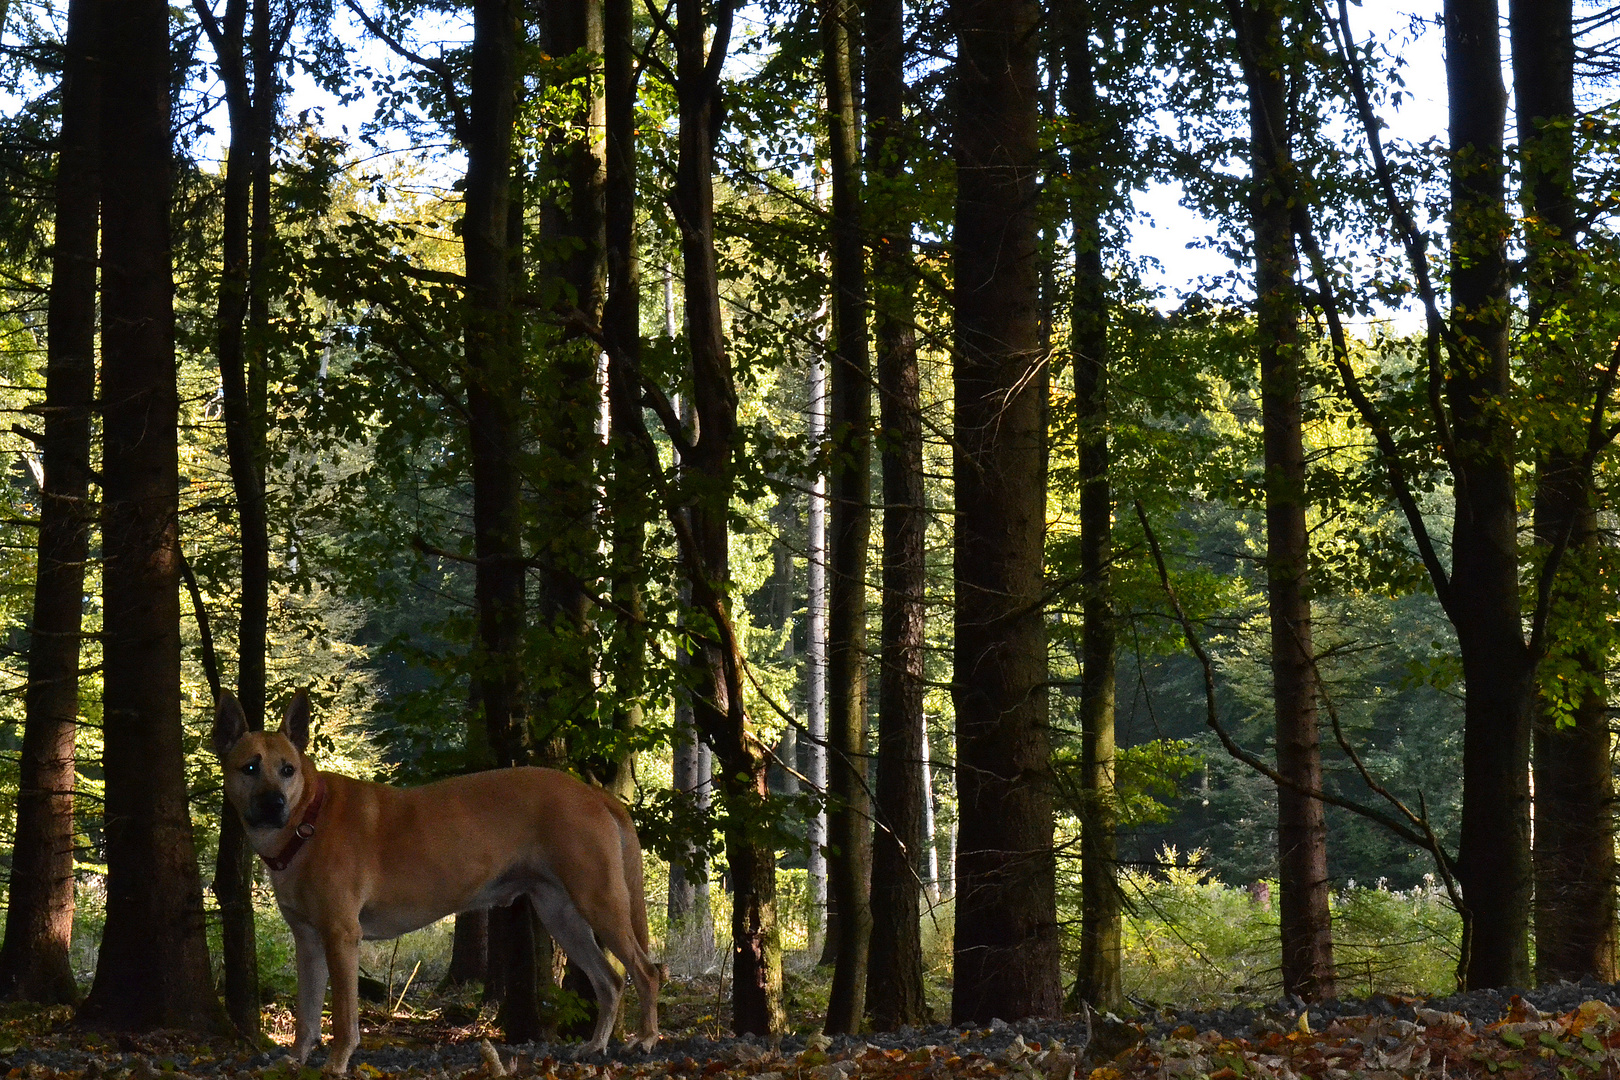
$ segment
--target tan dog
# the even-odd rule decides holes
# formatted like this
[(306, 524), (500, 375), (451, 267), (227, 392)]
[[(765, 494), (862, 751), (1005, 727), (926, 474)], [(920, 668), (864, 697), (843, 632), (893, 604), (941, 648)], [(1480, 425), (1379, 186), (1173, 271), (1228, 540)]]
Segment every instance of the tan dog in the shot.
[(457, 912), (501, 905), (527, 893), (547, 930), (590, 978), (599, 1006), (596, 1028), (583, 1052), (603, 1051), (617, 1016), (624, 981), (609, 964), (597, 939), (617, 956), (635, 982), (642, 1007), (637, 1043), (648, 1049), (657, 1041), (658, 970), (649, 958), (641, 849), (627, 811), (615, 798), (562, 772), (534, 767), (487, 771), (406, 790), (317, 771), (306, 755), (311, 704), (301, 689), (288, 708), (280, 733), (249, 732), (241, 705), (226, 693), (215, 710), (214, 747), (223, 764), (225, 792), (240, 814), (253, 847), (268, 863), (276, 899), (295, 939), (298, 989), (293, 1057), (301, 1065), (317, 1044), (328, 975), (333, 985), (333, 1041), (325, 1071), (342, 1074), (358, 1044), (358, 945), (362, 939), (393, 938)]

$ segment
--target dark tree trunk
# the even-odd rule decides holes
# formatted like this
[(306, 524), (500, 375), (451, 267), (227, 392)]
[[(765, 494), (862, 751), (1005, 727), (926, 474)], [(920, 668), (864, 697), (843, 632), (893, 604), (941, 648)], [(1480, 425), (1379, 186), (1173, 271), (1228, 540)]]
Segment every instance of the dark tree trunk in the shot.
[(955, 546), (955, 647), (953, 687), (957, 729), (958, 849), (952, 1023), (1053, 1015), (1061, 1005), (1051, 782), (1046, 715), (1046, 652), (1042, 604), (1045, 503), (1044, 356), (1040, 347), (1036, 239), (1037, 112), (1036, 29), (1041, 9), (1031, 0), (953, 0), (950, 10), (956, 36), (954, 151), (959, 175), (954, 232)]
[[(552, 685), (535, 720), (538, 740), (552, 755), (543, 763), (563, 767), (570, 763), (554, 756), (566, 747), (581, 716), (595, 713), (594, 651), (587, 594), (581, 583), (598, 575), (597, 464), (597, 423), (602, 402), (597, 367), (600, 346), (572, 328), (549, 351), (542, 376), (541, 457), (536, 473), (544, 493), (536, 505), (540, 591), (538, 617), (543, 645), (535, 664), (550, 673)], [(606, 283), (604, 97), (573, 71), (567, 77), (583, 100), (567, 131), (553, 132), (539, 162), (541, 176), (565, 181), (566, 196), (544, 200), (540, 206), (542, 248), (537, 273), (543, 293), (553, 288), (591, 324), (599, 323), (603, 315)], [(542, 52), (552, 57), (602, 56), (604, 43), (602, 0), (552, 0), (545, 5), (539, 23)], [(573, 765), (612, 790), (627, 790), (631, 773), (628, 757), (618, 752), (576, 760)], [(595, 1006), (584, 972), (571, 963), (563, 987), (583, 995), (592, 1014)], [(539, 938), (542, 959), (552, 954), (549, 935)], [(616, 587), (626, 585), (621, 569), (612, 570)], [(615, 711), (614, 722), (629, 723), (626, 712)]]
[[(200, 0), (196, 6), (209, 33), (226, 96), (231, 132), (225, 172), (222, 224), (222, 269), (217, 308), (217, 342), (228, 459), (237, 506), (241, 539), (238, 695), (251, 730), (262, 730), (265, 709), (269, 571), (269, 541), (263, 470), (262, 421), (262, 334), (248, 331), (251, 310), (255, 325), (264, 322), (263, 273), (257, 266), (265, 257), (270, 231), (268, 191), (273, 120), (279, 93), (269, 0), (254, 0), (251, 34), (247, 27), (249, 0), (230, 0), (218, 23)], [(237, 814), (222, 799), (220, 840), (213, 887), (221, 909), (226, 1012), (246, 1038), (257, 1039), (260, 1022), (259, 980), (252, 900), (254, 857)]]
[(1074, 195), (1072, 210), (1075, 241), (1075, 288), (1070, 317), (1079, 440), (1082, 600), (1081, 736), (1081, 864), (1082, 886), (1081, 949), (1072, 999), (1103, 1011), (1117, 1010), (1123, 1004), (1121, 895), (1118, 876), (1115, 774), (1115, 630), (1111, 581), (1113, 504), (1109, 474), (1108, 403), (1108, 284), (1102, 261), (1102, 218), (1106, 196), (1100, 148), (1102, 140), (1093, 69), (1090, 4), (1082, 4), (1066, 29), (1064, 103), (1078, 137), (1070, 173), (1084, 185)]
[[(571, 328), (550, 345), (539, 375), (540, 456), (535, 471), (543, 495), (536, 503), (539, 592), (540, 666), (551, 671), (535, 724), (539, 741), (562, 747), (580, 716), (591, 712), (595, 688), (587, 595), (579, 583), (597, 574), (596, 467), (596, 423), (601, 403), (596, 368), (599, 347)], [(565, 198), (547, 200), (539, 207), (543, 250), (535, 275), (543, 294), (555, 291), (563, 304), (577, 309), (590, 324), (602, 319), (606, 275), (602, 95), (585, 91), (583, 81), (575, 89), (585, 97), (582, 109), (570, 118), (572, 131), (551, 133), (538, 166), (542, 177), (564, 181)], [(574, 56), (582, 49), (597, 57), (603, 52), (602, 0), (547, 0), (540, 23), (541, 45), (545, 54), (558, 59)], [(576, 763), (600, 781), (609, 781), (618, 763), (598, 759)]]
[(156, 0), (130, 0), (107, 8), (102, 152), (103, 226), (104, 755), (107, 880), (107, 914), (94, 983), (80, 1017), (97, 1026), (133, 1029), (164, 1027), (221, 1033), (229, 1026), (211, 984), (202, 897), (187, 797), (180, 683), (177, 402), (169, 215), (171, 200), (170, 64), (167, 5)]
[(1456, 486), (1452, 592), (1466, 687), (1463, 812), (1458, 874), (1474, 922), (1466, 980), (1470, 987), (1525, 985), (1530, 977), (1527, 938), (1531, 901), (1528, 770), (1535, 674), (1520, 622), (1514, 476), (1514, 429), (1499, 403), (1511, 392), (1506, 311), (1508, 307), (1502, 139), (1505, 106), (1496, 0), (1450, 0), (1446, 6), (1447, 77), (1451, 119), (1452, 326), (1460, 341), (1452, 353), (1447, 389), (1454, 429)]
[(914, 276), (904, 111), (906, 50), (901, 0), (877, 0), (866, 8), (865, 62), (868, 123), (868, 212), (876, 212), (878, 235), (873, 277), (882, 446), (883, 503), (882, 628), (876, 802), (871, 894), (872, 927), (867, 985), (868, 1012), (877, 1031), (923, 1025), (930, 1017), (925, 992), (920, 929), (922, 854), (928, 838), (924, 830), (924, 673), (927, 504), (923, 473), (920, 381), (914, 326)]
[(458, 986), (486, 981), (487, 973), (489, 911), (484, 909), (459, 913), (455, 918), (451, 959), (444, 980), (445, 985)]
[[(532, 746), (524, 703), (522, 651), (526, 620), (520, 475), (517, 461), (521, 435), (517, 413), (521, 386), (520, 336), (513, 308), (513, 252), (511, 231), (514, 116), (518, 90), (516, 62), (520, 12), (514, 0), (480, 0), (473, 6), (474, 27), (467, 131), (458, 133), (467, 151), (465, 210), (462, 228), (467, 284), (464, 347), (468, 372), (467, 396), (472, 465), (477, 629), (475, 676), (490, 749), (497, 767), (529, 764)], [(501, 1000), (498, 1022), (509, 1042), (529, 1041), (542, 1035), (534, 920), (526, 899), (491, 912), (487, 934), (489, 980), (486, 991)]]
[[(1616, 977), (1616, 915), (1613, 786), (1603, 649), (1589, 635), (1604, 617), (1594, 602), (1602, 593), (1594, 587), (1599, 538), (1589, 483), (1585, 475), (1580, 429), (1548, 438), (1538, 456), (1534, 520), (1536, 542), (1548, 550), (1569, 537), (1550, 627), (1551, 650), (1573, 660), (1580, 677), (1564, 680), (1575, 690), (1572, 710), (1561, 713), (1547, 694), (1534, 729), (1535, 813), (1534, 845), (1536, 972), (1538, 982)], [(1574, 186), (1574, 48), (1571, 0), (1531, 3), (1510, 2), (1514, 84), (1523, 170), (1529, 265), (1529, 328), (1525, 347), (1536, 355), (1530, 378), (1547, 388), (1551, 400), (1577, 401), (1592, 394), (1591, 358), (1568, 337), (1556, 316), (1574, 284), (1573, 249), (1579, 233)]]
[(720, 5), (712, 45), (705, 47), (707, 25), (702, 0), (675, 0), (679, 129), (675, 205), (681, 233), (688, 335), (693, 365), (693, 400), (699, 437), (683, 460), (702, 489), (691, 510), (682, 545), (695, 607), (705, 624), (693, 629), (700, 650), (693, 708), (697, 727), (718, 757), (721, 790), (727, 809), (725, 844), (733, 892), (732, 940), (733, 1024), (737, 1032), (765, 1034), (784, 1028), (781, 961), (775, 909), (775, 853), (766, 816), (767, 760), (745, 712), (742, 655), (729, 617), (725, 586), (729, 580), (728, 507), (735, 480), (731, 449), (737, 429), (737, 401), (721, 316), (714, 235), (713, 148), (719, 122), (718, 79), (730, 39), (731, 7)]
[(56, 186), (56, 208), (47, 327), (46, 397), (43, 412), (41, 519), (38, 544), (38, 567), (30, 631), (25, 716), (4, 944), (0, 949), (0, 998), (75, 1004), (79, 995), (69, 958), (74, 910), (74, 792), (84, 578), (91, 518), (88, 502), (91, 411), (95, 381), (96, 275), (100, 197), (98, 148), (101, 70), (96, 42), (101, 6), (88, 0), (73, 0), (69, 7)]
[(871, 374), (866, 319), (867, 294), (860, 183), (860, 141), (852, 24), (857, 12), (852, 0), (826, 0), (822, 8), (823, 73), (827, 96), (832, 194), (832, 291), (833, 343), (830, 384), (831, 484), (828, 674), (829, 803), (829, 889), (837, 916), (837, 945), (825, 1030), (829, 1034), (857, 1032), (863, 1018), (872, 916), (869, 904), (871, 865), (871, 806), (867, 784), (866, 655), (866, 581), (870, 539)]
[(1251, 170), (1250, 220), (1253, 231), (1265, 470), (1267, 549), (1266, 569), (1278, 771), (1297, 786), (1278, 786), (1278, 849), (1282, 975), (1284, 990), (1310, 1001), (1335, 995), (1324, 805), (1297, 789), (1321, 790), (1322, 770), (1309, 590), (1306, 471), (1302, 432), (1296, 260), (1286, 173), (1291, 167), (1288, 133), (1283, 4), (1276, 0), (1246, 0), (1241, 14), (1251, 25), (1237, 30), (1248, 42), (1245, 70), (1249, 98)]
[(527, 763), (529, 742), (524, 717), (520, 656), (525, 621), (520, 492), (517, 459), (520, 438), (515, 410), (521, 379), (513, 310), (508, 216), (512, 197), (513, 123), (517, 91), (516, 56), (518, 9), (513, 0), (481, 0), (475, 5), (467, 151), (466, 206), (462, 228), (468, 289), (465, 335), (474, 497), (475, 587), (478, 622), (477, 695), (483, 709), (490, 747), (499, 766)]
[(1508, 291), (1503, 134), (1506, 95), (1501, 76), (1498, 12), (1496, 0), (1448, 0), (1445, 7), (1451, 165), (1451, 325), (1458, 342), (1450, 352), (1446, 392), (1452, 417), (1455, 487), (1451, 618), (1457, 630), (1466, 686), (1463, 799), (1458, 875), (1473, 922), (1466, 979), (1468, 987), (1524, 986), (1531, 976), (1527, 946), (1532, 890), (1528, 777), (1531, 721), (1535, 697), (1534, 666), (1521, 630), (1512, 418), (1502, 405), (1512, 392), (1508, 361)]
[[(617, 609), (610, 665), (617, 691), (614, 727), (624, 735), (641, 725), (647, 643), (642, 586), (646, 574), (645, 529), (653, 511), (632, 438), (642, 405), (639, 382), (641, 278), (636, 228), (636, 57), (634, 45), (634, 9), (631, 0), (604, 0), (605, 138), (604, 231), (608, 289), (603, 311), (603, 330), (608, 339), (609, 432), (613, 469), (608, 501), (612, 518), (613, 598)], [(621, 759), (615, 770), (613, 791), (622, 801), (633, 802), (633, 770)]]

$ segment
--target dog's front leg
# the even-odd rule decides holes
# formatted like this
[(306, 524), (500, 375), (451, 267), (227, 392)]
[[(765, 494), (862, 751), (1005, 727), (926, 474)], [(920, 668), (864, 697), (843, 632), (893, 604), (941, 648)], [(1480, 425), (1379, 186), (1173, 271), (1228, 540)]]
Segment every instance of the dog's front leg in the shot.
[(295, 1038), (290, 1056), (301, 1066), (319, 1043), (322, 1012), (328, 980), (328, 968), (325, 947), (320, 935), (313, 928), (290, 922), (295, 944), (297, 976), (297, 989)]
[(346, 1074), (349, 1059), (359, 1043), (358, 1000), (358, 951), (361, 932), (357, 922), (354, 926), (327, 928), (323, 935), (332, 985), (332, 1017), (333, 1041), (324, 1070), (328, 1074)]

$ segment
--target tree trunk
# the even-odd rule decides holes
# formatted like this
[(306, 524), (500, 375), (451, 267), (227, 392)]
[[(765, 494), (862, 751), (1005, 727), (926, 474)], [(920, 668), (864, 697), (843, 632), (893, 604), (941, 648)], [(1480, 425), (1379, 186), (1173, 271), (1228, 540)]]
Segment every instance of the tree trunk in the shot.
[[(808, 752), (807, 777), (815, 792), (825, 794), (828, 783), (827, 726), (827, 651), (828, 645), (827, 606), (827, 475), (819, 469), (812, 479), (808, 503), (806, 680)], [(808, 952), (818, 954), (818, 944), (830, 945), (831, 922), (828, 907), (828, 873), (826, 853), (828, 820), (824, 805), (807, 823), (809, 915)], [(808, 374), (808, 436), (815, 453), (819, 453), (827, 432), (827, 371), (820, 356), (811, 358)], [(822, 954), (819, 963), (826, 963), (832, 958)]]
[[(521, 672), (525, 622), (525, 578), (521, 534), (521, 482), (516, 462), (521, 438), (516, 408), (521, 389), (519, 334), (513, 308), (513, 255), (511, 229), (514, 114), (518, 89), (516, 53), (520, 12), (514, 0), (479, 0), (475, 5), (467, 132), (458, 132), (467, 154), (463, 239), (467, 284), (464, 342), (474, 503), (475, 591), (478, 631), (474, 674), (491, 752), (498, 767), (529, 764), (531, 749)], [(489, 993), (500, 998), (499, 1024), (509, 1042), (531, 1041), (542, 1033), (531, 913), (526, 899), (491, 912), (488, 928)]]
[[(668, 906), (668, 915), (673, 937), (701, 963), (714, 946), (713, 916), (709, 906), (709, 882), (705, 875), (689, 875), (679, 862), (671, 864)], [(710, 810), (712, 765), (708, 749), (698, 740), (689, 690), (677, 689), (672, 777), (674, 789), (690, 801), (690, 809), (703, 819)], [(678, 655), (678, 664), (683, 666), (690, 661), (683, 652)]]
[(914, 273), (906, 162), (903, 4), (898, 0), (877, 0), (866, 9), (866, 46), (868, 211), (876, 211), (879, 231), (874, 268), (883, 487), (882, 627), (876, 804), (871, 893), (872, 930), (867, 986), (868, 1012), (877, 1031), (925, 1024), (930, 1018), (925, 992), (920, 929), (920, 883), (927, 869), (921, 855), (926, 845), (923, 765), (925, 753), (924, 675), (927, 503), (923, 472), (920, 382), (914, 326)]
[[(641, 725), (647, 643), (642, 585), (646, 573), (644, 532), (653, 512), (632, 440), (642, 403), (639, 380), (641, 279), (636, 229), (636, 60), (634, 44), (634, 8), (632, 0), (604, 0), (605, 134), (604, 232), (608, 287), (603, 313), (603, 329), (608, 338), (609, 433), (613, 472), (607, 500), (612, 518), (613, 598), (619, 613), (615, 621), (611, 668), (617, 690), (613, 725), (624, 735)], [(622, 759), (615, 770), (614, 792), (625, 802), (634, 801), (630, 785), (633, 770)]]
[(1064, 105), (1077, 131), (1071, 174), (1082, 186), (1074, 196), (1075, 282), (1070, 331), (1079, 433), (1082, 606), (1081, 736), (1081, 850), (1082, 906), (1080, 959), (1071, 999), (1102, 1011), (1118, 1010), (1122, 1004), (1122, 897), (1118, 880), (1117, 799), (1115, 788), (1115, 630), (1111, 583), (1113, 506), (1109, 474), (1108, 403), (1108, 284), (1102, 261), (1102, 217), (1106, 197), (1091, 45), (1090, 5), (1081, 5), (1066, 35)]
[(489, 912), (487, 908), (459, 913), (455, 916), (451, 959), (443, 982), (449, 986), (458, 986), (486, 981), (487, 973)]
[(1508, 276), (1504, 238), (1508, 224), (1504, 206), (1503, 129), (1506, 96), (1502, 81), (1496, 0), (1448, 0), (1445, 6), (1447, 82), (1451, 121), (1451, 325), (1458, 342), (1450, 352), (1446, 392), (1452, 417), (1455, 487), (1451, 616), (1457, 630), (1466, 686), (1463, 797), (1458, 877), (1474, 921), (1465, 980), (1470, 988), (1527, 985), (1530, 975), (1527, 942), (1532, 891), (1528, 778), (1531, 720), (1535, 696), (1533, 662), (1522, 632), (1518, 569), (1514, 434), (1511, 416), (1503, 405), (1513, 391), (1508, 363)]
[(1040, 9), (1032, 0), (952, 0), (951, 15), (957, 39), (955, 153), (959, 176), (954, 230), (955, 548), (955, 648), (953, 686), (958, 741), (956, 778), (960, 811), (952, 1023), (1053, 1015), (1061, 1005), (1051, 782), (1046, 716), (1047, 674), (1042, 592), (1045, 509), (1044, 357), (1039, 345), (1036, 239), (1037, 112), (1036, 31)]
[(169, 213), (171, 204), (170, 60), (167, 5), (156, 0), (131, 0), (107, 9), (102, 152), (103, 232), (104, 747), (107, 913), (95, 979), (80, 1016), (96, 1026), (131, 1029), (172, 1028), (223, 1033), (229, 1026), (211, 983), (201, 888), (188, 807), (180, 681), (177, 400)]
[(822, 9), (823, 71), (827, 95), (832, 193), (832, 286), (833, 350), (831, 360), (831, 560), (828, 659), (828, 734), (829, 740), (828, 881), (838, 919), (838, 943), (824, 1031), (830, 1034), (858, 1032), (863, 1018), (872, 917), (869, 901), (871, 870), (871, 805), (867, 783), (866, 656), (866, 582), (870, 537), (871, 375), (866, 320), (867, 295), (860, 183), (860, 131), (855, 98), (854, 5), (848, 0), (827, 0)]
[(780, 945), (775, 910), (775, 855), (767, 813), (767, 759), (745, 711), (742, 657), (725, 599), (729, 577), (728, 508), (734, 485), (732, 446), (737, 430), (737, 402), (720, 307), (717, 258), (714, 241), (713, 150), (719, 122), (718, 79), (730, 36), (732, 8), (720, 5), (712, 44), (706, 48), (707, 24), (701, 0), (676, 0), (677, 103), (679, 116), (675, 214), (680, 225), (688, 335), (693, 367), (693, 401), (699, 437), (684, 457), (701, 491), (681, 528), (683, 553), (695, 607), (705, 623), (693, 629), (700, 651), (693, 710), (698, 728), (717, 756), (726, 810), (726, 852), (733, 889), (732, 939), (733, 1025), (738, 1033), (768, 1034), (784, 1028)]
[[(1249, 102), (1251, 170), (1250, 218), (1253, 231), (1266, 490), (1267, 586), (1278, 771), (1302, 789), (1321, 790), (1322, 773), (1309, 588), (1306, 471), (1302, 432), (1296, 260), (1286, 173), (1291, 167), (1287, 121), (1283, 4), (1277, 0), (1247, 0), (1241, 14), (1251, 25), (1237, 30), (1249, 42), (1245, 66)], [(1277, 788), (1282, 979), (1285, 991), (1311, 1001), (1335, 995), (1324, 805), (1290, 785)]]
[[(1559, 709), (1546, 693), (1534, 728), (1535, 814), (1534, 844), (1536, 973), (1538, 983), (1592, 976), (1606, 982), (1616, 978), (1616, 920), (1613, 788), (1605, 674), (1608, 659), (1588, 628), (1602, 624), (1595, 578), (1600, 535), (1583, 464), (1582, 432), (1578, 427), (1547, 440), (1538, 456), (1534, 524), (1537, 543), (1549, 550), (1568, 536), (1563, 579), (1557, 591), (1550, 632), (1552, 651), (1573, 660), (1580, 677), (1570, 680), (1575, 700)], [(1574, 185), (1574, 47), (1570, 0), (1532, 4), (1510, 2), (1513, 69), (1526, 210), (1529, 289), (1527, 349), (1539, 355), (1528, 369), (1554, 400), (1579, 401), (1593, 392), (1590, 360), (1554, 317), (1574, 287), (1572, 251), (1579, 237)]]
[(925, 724), (920, 745), (921, 758), (920, 767), (922, 785), (923, 837), (923, 865), (924, 891), (930, 906), (940, 902), (942, 869), (939, 853), (931, 758), (931, 744), (925, 716)]
[[(263, 384), (262, 365), (264, 306), (261, 268), (270, 234), (268, 190), (273, 119), (279, 94), (268, 0), (254, 0), (251, 35), (247, 29), (248, 0), (230, 0), (220, 21), (205, 20), (226, 95), (231, 132), (225, 172), (222, 223), (222, 268), (217, 307), (217, 342), (228, 458), (241, 533), (238, 693), (250, 730), (262, 730), (266, 700), (269, 546), (262, 445)], [(254, 857), (237, 814), (222, 797), (220, 837), (213, 888), (221, 910), (226, 1011), (245, 1038), (257, 1039), (260, 1023), (259, 979), (252, 901)], [(252, 309), (255, 333), (247, 328)]]
[(101, 72), (97, 42), (101, 6), (88, 0), (75, 0), (69, 5), (56, 185), (56, 209), (47, 323), (47, 357), (38, 566), (30, 631), (25, 716), (4, 944), (0, 949), (0, 998), (71, 1004), (79, 999), (69, 955), (74, 911), (74, 821), (75, 757), (85, 565), (88, 553), (90, 421), (95, 385), (96, 276), (100, 198), (98, 147)]
[[(549, 345), (540, 369), (539, 456), (534, 472), (542, 493), (535, 503), (539, 593), (537, 618), (540, 644), (536, 665), (550, 673), (535, 722), (538, 742), (562, 745), (581, 716), (594, 712), (595, 682), (587, 596), (580, 584), (598, 574), (596, 421), (601, 407), (597, 370), (599, 347), (572, 327)], [(568, 127), (549, 131), (540, 157), (540, 176), (554, 182), (561, 178), (564, 197), (546, 199), (540, 207), (542, 249), (535, 275), (542, 294), (556, 292), (563, 304), (577, 308), (587, 322), (597, 324), (602, 318), (606, 280), (604, 190), (604, 98), (581, 80), (571, 91), (583, 97), (582, 107), (570, 117)], [(584, 52), (601, 57), (604, 45), (602, 0), (547, 0), (540, 23), (541, 49), (555, 62)], [(610, 780), (618, 762), (597, 758), (576, 763), (602, 782)], [(557, 72), (559, 82), (570, 81), (577, 71)]]

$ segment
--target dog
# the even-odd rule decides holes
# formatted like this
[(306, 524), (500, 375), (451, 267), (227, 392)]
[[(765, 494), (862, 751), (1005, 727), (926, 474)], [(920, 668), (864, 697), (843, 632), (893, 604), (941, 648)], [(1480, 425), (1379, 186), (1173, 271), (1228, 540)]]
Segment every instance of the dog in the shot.
[(311, 708), (307, 692), (299, 689), (287, 709), (279, 732), (248, 731), (244, 712), (234, 696), (223, 694), (216, 708), (212, 741), (223, 768), (225, 794), (243, 821), (249, 841), (268, 866), (274, 894), (295, 941), (297, 972), (296, 1033), (290, 1057), (301, 1066), (320, 1041), (321, 1014), (329, 975), (332, 983), (333, 1038), (325, 1072), (343, 1075), (358, 1043), (358, 949), (361, 939), (391, 939), (458, 912), (502, 905), (527, 894), (545, 927), (590, 979), (599, 1007), (594, 1033), (581, 1052), (603, 1052), (618, 1014), (624, 983), (603, 954), (603, 944), (626, 966), (642, 1005), (636, 1045), (649, 1050), (658, 1040), (657, 999), (661, 973), (650, 959), (641, 848), (628, 813), (614, 797), (558, 770), (517, 768), (471, 773), (408, 790), (318, 771), (306, 755)]

